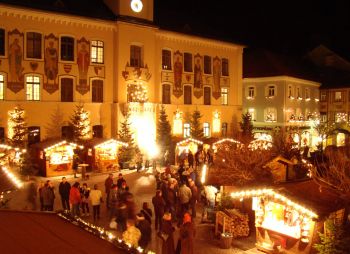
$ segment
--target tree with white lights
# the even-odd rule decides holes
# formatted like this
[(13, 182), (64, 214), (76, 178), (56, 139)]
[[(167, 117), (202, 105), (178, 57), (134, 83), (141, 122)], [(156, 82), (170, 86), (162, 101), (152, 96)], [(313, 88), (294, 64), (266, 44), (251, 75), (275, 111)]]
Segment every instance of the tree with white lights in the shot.
[(160, 155), (164, 155), (166, 151), (170, 152), (172, 140), (171, 130), (171, 126), (169, 121), (168, 119), (168, 115), (166, 114), (165, 107), (162, 105), (159, 113), (159, 117), (157, 125), (157, 137), (156, 139), (158, 144), (160, 148)]
[(190, 122), (191, 124), (191, 136), (194, 138), (199, 139), (203, 138), (203, 129), (201, 126), (201, 121), (200, 121), (202, 116), (199, 110), (196, 109), (193, 113), (192, 113)]
[(89, 138), (91, 133), (90, 126), (90, 121), (89, 112), (87, 112), (84, 108), (83, 104), (79, 104), (75, 106), (77, 107), (76, 108), (73, 113), (73, 114), (70, 119), (70, 124), (73, 128), (73, 136), (74, 140), (79, 141), (85, 140)]
[(27, 125), (25, 119), (25, 113), (24, 109), (19, 106), (16, 106), (13, 111), (10, 111), (9, 114), (8, 124), (9, 130), (9, 139), (12, 146), (17, 147), (23, 148), (25, 147), (25, 143), (27, 132)]

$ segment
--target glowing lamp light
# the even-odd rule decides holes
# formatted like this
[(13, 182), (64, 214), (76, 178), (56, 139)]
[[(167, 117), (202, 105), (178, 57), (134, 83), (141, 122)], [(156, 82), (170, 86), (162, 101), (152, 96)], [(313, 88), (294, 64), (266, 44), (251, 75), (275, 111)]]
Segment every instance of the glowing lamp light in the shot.
[(219, 133), (221, 129), (221, 116), (219, 112), (217, 111), (216, 110), (213, 114), (213, 132), (215, 133)]
[(207, 171), (207, 166), (205, 163), (202, 168), (201, 179), (201, 183), (204, 184), (206, 179)]
[(17, 188), (21, 188), (23, 187), (23, 183), (11, 172), (5, 167), (2, 167), (3, 172), (4, 172), (11, 181)]
[(182, 112), (181, 112), (177, 109), (175, 113), (174, 111), (173, 128), (173, 134), (176, 135), (181, 135), (182, 133)]

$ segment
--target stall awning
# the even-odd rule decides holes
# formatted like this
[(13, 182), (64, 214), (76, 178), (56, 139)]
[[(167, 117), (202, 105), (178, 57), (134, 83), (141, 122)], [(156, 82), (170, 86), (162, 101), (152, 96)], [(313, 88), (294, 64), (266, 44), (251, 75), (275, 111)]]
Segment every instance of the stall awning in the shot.
[(180, 141), (175, 145), (178, 146), (184, 145), (191, 142), (195, 143), (199, 145), (202, 145), (203, 143), (202, 141), (191, 138), (187, 138), (187, 139)]
[(84, 146), (71, 142), (69, 142), (65, 140), (47, 140), (49, 141), (45, 141), (32, 145), (33, 148), (38, 148), (45, 151), (45, 152), (54, 148), (64, 145), (68, 144), (74, 147), (74, 148), (78, 148), (82, 149)]
[(218, 145), (226, 142), (238, 144), (241, 144), (241, 142), (231, 138), (224, 138), (222, 139), (221, 139), (215, 142), (215, 144), (214, 142), (212, 146), (214, 147)]
[(118, 140), (112, 139), (108, 139), (110, 140), (106, 140), (102, 142), (95, 144), (94, 148), (96, 148), (103, 147), (107, 145), (111, 145), (113, 144), (117, 146), (123, 146), (127, 147), (129, 145), (126, 143)]

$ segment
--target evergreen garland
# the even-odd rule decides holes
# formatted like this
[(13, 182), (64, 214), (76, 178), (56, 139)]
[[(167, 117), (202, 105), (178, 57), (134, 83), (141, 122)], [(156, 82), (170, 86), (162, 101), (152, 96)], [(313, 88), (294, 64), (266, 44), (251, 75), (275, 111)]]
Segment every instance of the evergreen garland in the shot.
[(203, 137), (203, 127), (202, 129), (200, 120), (202, 116), (199, 110), (196, 109), (193, 113), (192, 113), (190, 122), (191, 124), (191, 136), (196, 139), (202, 139)]

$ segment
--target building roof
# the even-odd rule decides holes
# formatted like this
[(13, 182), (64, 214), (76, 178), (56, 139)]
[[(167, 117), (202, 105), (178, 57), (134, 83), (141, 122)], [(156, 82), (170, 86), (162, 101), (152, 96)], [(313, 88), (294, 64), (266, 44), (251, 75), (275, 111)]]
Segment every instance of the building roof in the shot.
[(28, 212), (4, 210), (0, 210), (0, 242), (1, 250), (5, 253), (102, 253), (106, 254), (127, 253), (108, 242), (59, 217), (54, 213), (32, 212)]
[(314, 71), (314, 67), (309, 63), (300, 59), (293, 58), (293, 57), (275, 53), (270, 51), (261, 49), (253, 48), (245, 48), (243, 56), (243, 78), (256, 78), (265, 77), (284, 76), (288, 76), (303, 79), (319, 82), (318, 74)]
[(0, 3), (36, 9), (61, 13), (81, 16), (85, 17), (101, 19), (106, 20), (114, 20), (117, 18), (110, 9), (106, 6), (102, 0), (87, 0), (89, 1), (81, 0), (0, 0)]

